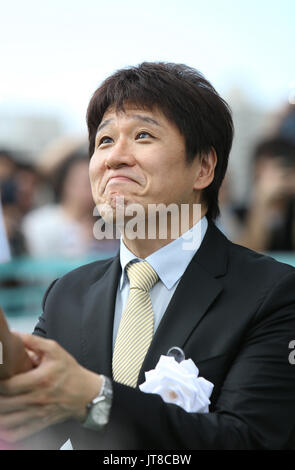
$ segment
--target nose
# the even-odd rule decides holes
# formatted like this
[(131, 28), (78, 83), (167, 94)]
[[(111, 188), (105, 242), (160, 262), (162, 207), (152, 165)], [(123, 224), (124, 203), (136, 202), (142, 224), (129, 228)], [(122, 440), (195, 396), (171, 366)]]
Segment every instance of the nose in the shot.
[(117, 140), (107, 153), (105, 160), (105, 166), (109, 168), (119, 168), (125, 166), (130, 166), (134, 165), (134, 156), (131, 149), (126, 140), (122, 138)]

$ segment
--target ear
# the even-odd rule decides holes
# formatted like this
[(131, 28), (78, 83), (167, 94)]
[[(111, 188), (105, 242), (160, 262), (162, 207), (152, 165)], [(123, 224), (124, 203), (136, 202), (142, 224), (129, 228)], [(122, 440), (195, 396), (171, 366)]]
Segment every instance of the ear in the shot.
[(198, 168), (196, 173), (196, 177), (194, 185), (194, 189), (199, 190), (203, 189), (210, 185), (214, 178), (215, 169), (217, 162), (217, 157), (215, 149), (212, 146), (208, 153), (200, 155)]

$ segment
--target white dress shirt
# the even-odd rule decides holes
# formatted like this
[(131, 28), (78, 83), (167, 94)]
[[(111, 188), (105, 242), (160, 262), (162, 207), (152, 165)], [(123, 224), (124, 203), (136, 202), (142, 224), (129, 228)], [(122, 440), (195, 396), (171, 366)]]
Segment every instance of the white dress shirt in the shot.
[[(150, 291), (150, 295), (154, 314), (154, 334), (158, 326), (176, 289), (179, 282), (188, 265), (199, 248), (205, 235), (208, 225), (207, 219), (205, 216), (187, 232), (177, 239), (164, 246), (144, 259), (153, 267), (159, 277), (159, 281), (154, 285)], [(113, 330), (113, 349), (114, 347), (122, 313), (127, 303), (129, 292), (129, 280), (125, 270), (128, 262), (141, 261), (143, 260), (138, 258), (126, 247), (121, 237), (120, 246), (120, 260), (122, 273), (117, 290)]]

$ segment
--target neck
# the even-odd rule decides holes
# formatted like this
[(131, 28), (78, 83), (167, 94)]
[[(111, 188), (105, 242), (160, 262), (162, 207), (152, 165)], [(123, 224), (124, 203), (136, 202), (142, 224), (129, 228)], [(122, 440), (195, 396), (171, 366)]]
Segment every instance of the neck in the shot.
[[(125, 245), (135, 256), (139, 258), (144, 259), (161, 248), (167, 245), (177, 238), (181, 236), (199, 222), (202, 217), (207, 213), (207, 209), (202, 207), (201, 212), (198, 217), (192, 215), (191, 213), (188, 225), (185, 228), (177, 218), (177, 221), (170, 219), (168, 222), (167, 235), (164, 239), (160, 237), (159, 228), (158, 223), (156, 229), (156, 237), (150, 238), (148, 232), (146, 228), (145, 238), (137, 238), (133, 239), (128, 237), (128, 233), (125, 231), (123, 234), (123, 240)], [(175, 227), (178, 227), (178, 232), (175, 231)], [(174, 236), (176, 232), (179, 236)], [(173, 230), (170, 228), (173, 227)]]

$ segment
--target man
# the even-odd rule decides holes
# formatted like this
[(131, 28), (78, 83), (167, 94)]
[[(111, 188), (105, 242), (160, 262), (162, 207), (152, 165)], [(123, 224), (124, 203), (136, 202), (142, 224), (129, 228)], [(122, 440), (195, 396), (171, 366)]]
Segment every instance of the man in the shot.
[(248, 207), (244, 209), (244, 230), (239, 234), (238, 243), (249, 248), (259, 251), (275, 251), (279, 252), (286, 251), (294, 251), (295, 245), (295, 144), (282, 137), (274, 137), (259, 142), (255, 149), (253, 157), (252, 168), (253, 194)]
[[(171, 233), (179, 219), (170, 213), (166, 239), (161, 237), (157, 218), (154, 225), (156, 237), (133, 238), (130, 232), (123, 231), (119, 256), (78, 268), (52, 284), (44, 297), (44, 310), (33, 336), (23, 335), (23, 340), (35, 361), (33, 370), (1, 382), (0, 425), (7, 440), (19, 441), (50, 427), (40, 433), (46, 446), (59, 446), (69, 438), (76, 449), (286, 449), (293, 444), (295, 422), (295, 369), (288, 360), (289, 346), (295, 335), (295, 273), (294, 268), (230, 243), (215, 226), (214, 220), (218, 213), (218, 191), (225, 173), (232, 140), (233, 128), (229, 109), (211, 85), (196, 71), (183, 65), (156, 63), (143, 63), (137, 67), (121, 70), (107, 79), (93, 95), (88, 110), (90, 153), (90, 177), (94, 199), (105, 219), (111, 221), (116, 215), (118, 198), (126, 218), (125, 229), (130, 220), (129, 208), (134, 204), (144, 208), (144, 217), (138, 222), (150, 222), (149, 207), (161, 203), (166, 207), (173, 203), (179, 208), (201, 204), (200, 219), (189, 218), (190, 233), (196, 235), (193, 248), (184, 249), (184, 233), (174, 241)], [(209, 413), (188, 413), (178, 406), (165, 403), (159, 395), (141, 392), (138, 386), (144, 382), (144, 373), (154, 368), (162, 355), (175, 346), (183, 349), (186, 358), (191, 358), (199, 369), (200, 375), (214, 384)]]

